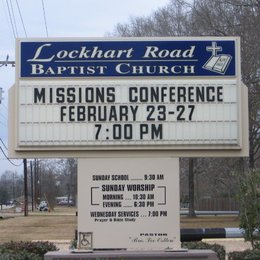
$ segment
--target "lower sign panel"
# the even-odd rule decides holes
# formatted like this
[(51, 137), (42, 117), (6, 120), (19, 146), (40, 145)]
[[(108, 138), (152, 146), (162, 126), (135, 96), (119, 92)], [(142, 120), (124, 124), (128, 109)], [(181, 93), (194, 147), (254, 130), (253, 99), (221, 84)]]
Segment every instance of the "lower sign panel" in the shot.
[(78, 164), (78, 229), (79, 233), (90, 232), (92, 235), (93, 249), (108, 249), (119, 248), (143, 250), (155, 250), (169, 248), (176, 249), (180, 249), (179, 193), (179, 160), (171, 158), (94, 158), (89, 159), (79, 159)]

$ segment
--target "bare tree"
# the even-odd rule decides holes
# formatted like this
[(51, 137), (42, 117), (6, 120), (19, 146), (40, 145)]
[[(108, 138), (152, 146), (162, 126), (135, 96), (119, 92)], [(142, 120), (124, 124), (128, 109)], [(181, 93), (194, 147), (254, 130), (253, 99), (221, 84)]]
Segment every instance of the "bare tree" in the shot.
[(150, 16), (146, 17), (136, 17), (130, 19), (129, 23), (121, 24), (122, 23), (117, 24), (113, 33), (112, 34), (113, 36), (130, 37), (139, 37), (174, 36), (183, 36), (189, 34), (189, 23), (191, 8), (190, 4), (183, 0), (171, 0), (168, 5), (159, 9)]
[(77, 161), (73, 159), (54, 159), (52, 160), (38, 160), (37, 172), (36, 179), (36, 183), (37, 187), (35, 187), (37, 191), (37, 196), (39, 197), (38, 201), (47, 199), (50, 206), (52, 209), (56, 203), (56, 197), (61, 196), (66, 196), (70, 199), (75, 199), (77, 191)]
[[(259, 28), (260, 20), (260, 0), (196, 0), (192, 1), (176, 0), (170, 0), (169, 4), (147, 17), (140, 17), (132, 18), (127, 24), (118, 24), (115, 29), (113, 36), (133, 37), (156, 36), (240, 36), (241, 40), (242, 67), (242, 79), (248, 88), (249, 94), (249, 137), (250, 151), (248, 160), (238, 159), (231, 159), (227, 160), (224, 158), (216, 160), (212, 163), (212, 159), (202, 159), (206, 162), (204, 170), (209, 175), (212, 181), (212, 173), (215, 177), (215, 184), (211, 186), (213, 191), (217, 189), (213, 187), (222, 187), (221, 190), (228, 189), (227, 184), (227, 174), (225, 176), (219, 172), (214, 174), (214, 168), (209, 166), (215, 164), (215, 169), (222, 169), (222, 172), (229, 173), (230, 182), (233, 180), (234, 164), (240, 165), (239, 170), (247, 168), (245, 164), (248, 162), (249, 169), (255, 168), (260, 155), (260, 80), (260, 43), (260, 32)], [(196, 170), (191, 158), (189, 163), (190, 181), (190, 185), (191, 190), (189, 196), (190, 205), (194, 205), (195, 194), (194, 183), (194, 173), (198, 174), (198, 167)], [(191, 214), (195, 209), (190, 208)], [(222, 168), (225, 164), (225, 170)], [(230, 164), (231, 161), (235, 162)]]
[(260, 47), (259, 43), (260, 41), (260, 30), (258, 29), (260, 22), (260, 0), (232, 0), (226, 1), (210, 0), (200, 0), (194, 1), (193, 12), (193, 23), (192, 23), (194, 34), (201, 35), (234, 36), (241, 36), (241, 49), (242, 61), (241, 65), (242, 69), (242, 79), (248, 88), (249, 94), (249, 142), (250, 146), (249, 159), (249, 168), (252, 169), (256, 167), (256, 162), (259, 158), (260, 140), (260, 120), (259, 116), (260, 104)]
[(68, 201), (68, 205), (70, 204), (70, 200), (73, 200), (75, 205), (76, 201), (77, 187), (77, 161), (74, 159), (67, 159), (66, 162), (66, 168), (68, 177), (67, 178), (67, 191)]
[(23, 178), (22, 176), (17, 174), (17, 172), (11, 171), (6, 171), (1, 175), (0, 182), (0, 200), (2, 203), (7, 201), (8, 200), (14, 200), (21, 196), (23, 193)]

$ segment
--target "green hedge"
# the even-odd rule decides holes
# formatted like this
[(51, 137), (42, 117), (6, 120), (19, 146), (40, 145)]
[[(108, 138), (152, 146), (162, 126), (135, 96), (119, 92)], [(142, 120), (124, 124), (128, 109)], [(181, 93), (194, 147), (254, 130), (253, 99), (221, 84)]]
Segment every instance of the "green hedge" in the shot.
[(12, 241), (0, 245), (0, 250), (1, 260), (32, 260), (37, 260), (44, 259), (44, 254), (48, 252), (49, 251), (57, 251), (58, 249), (53, 243), (47, 242), (30, 242), (24, 241), (16, 242)]
[(193, 249), (198, 249), (211, 250), (217, 253), (218, 258), (221, 260), (225, 260), (226, 251), (225, 250), (224, 246), (217, 244), (209, 244), (199, 241), (197, 242), (183, 242), (182, 244), (182, 248)]
[(259, 260), (260, 258), (260, 250), (244, 250), (246, 251), (239, 252), (235, 251), (228, 254), (228, 260)]
[(0, 249), (0, 259), (3, 260), (41, 260), (44, 258), (39, 256), (35, 254), (34, 254), (24, 251), (17, 253), (19, 252), (13, 252), (9, 251), (3, 252)]

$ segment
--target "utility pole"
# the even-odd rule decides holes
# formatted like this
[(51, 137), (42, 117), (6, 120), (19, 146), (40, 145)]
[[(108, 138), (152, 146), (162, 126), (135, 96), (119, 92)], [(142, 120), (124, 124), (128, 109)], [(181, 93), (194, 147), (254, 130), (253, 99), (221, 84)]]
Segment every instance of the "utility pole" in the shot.
[(195, 211), (194, 198), (194, 166), (194, 158), (189, 158), (189, 181), (188, 179), (189, 185), (189, 211), (188, 216), (191, 217), (196, 217)]
[(3, 92), (4, 92), (2, 88), (0, 88), (0, 105), (2, 103), (3, 97)]
[(35, 207), (36, 209), (37, 205), (37, 172), (36, 159), (34, 159), (34, 195), (35, 201), (34, 199)]
[[(9, 61), (9, 55), (7, 55), (6, 60), (2, 61), (4, 60), (0, 61), (0, 67), (11, 65), (13, 67), (15, 67), (15, 61)], [(4, 92), (2, 88), (0, 88), (0, 105), (3, 99), (3, 92)]]
[(11, 65), (13, 67), (15, 67), (15, 61), (9, 61), (9, 55), (7, 55), (6, 58), (6, 60), (2, 61), (0, 61), (0, 67)]
[(33, 164), (31, 160), (30, 162), (30, 166), (31, 180), (31, 199), (32, 207), (32, 211), (34, 211), (34, 200), (33, 185)]
[(27, 159), (23, 159), (24, 169), (24, 216), (28, 216), (28, 197), (27, 182)]
[(0, 67), (5, 66), (12, 65), (10, 66), (15, 67), (15, 61), (0, 61)]
[(13, 189), (12, 193), (13, 191), (12, 199), (15, 200), (16, 199), (15, 190), (15, 174), (14, 171), (12, 174), (13, 180), (12, 179), (13, 185), (12, 183), (13, 188), (12, 186)]

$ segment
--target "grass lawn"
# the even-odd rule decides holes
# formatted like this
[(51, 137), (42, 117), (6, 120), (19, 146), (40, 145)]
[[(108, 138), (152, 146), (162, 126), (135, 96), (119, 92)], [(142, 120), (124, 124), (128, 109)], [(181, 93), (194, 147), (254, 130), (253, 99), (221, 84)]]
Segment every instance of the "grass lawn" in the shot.
[[(9, 218), (4, 218), (12, 213), (3, 213), (4, 219), (0, 221), (0, 243), (13, 240), (14, 241), (27, 240), (25, 241), (38, 240), (73, 240), (77, 225), (76, 208), (58, 207), (52, 212), (29, 212), (29, 216), (25, 217), (21, 215), (14, 214)], [(237, 216), (201, 216), (194, 218), (190, 218), (182, 216), (181, 219), (181, 228), (210, 228), (233, 227), (239, 227), (239, 221)]]
[(37, 240), (72, 240), (75, 235), (75, 229), (77, 228), (77, 224), (76, 209), (74, 208), (61, 207), (56, 209), (52, 212), (29, 212), (29, 216), (25, 217), (21, 215), (18, 216), (14, 214), (9, 213), (3, 214), (4, 217), (9, 216), (0, 221), (0, 243), (13, 240), (13, 241), (28, 240), (26, 241)]

